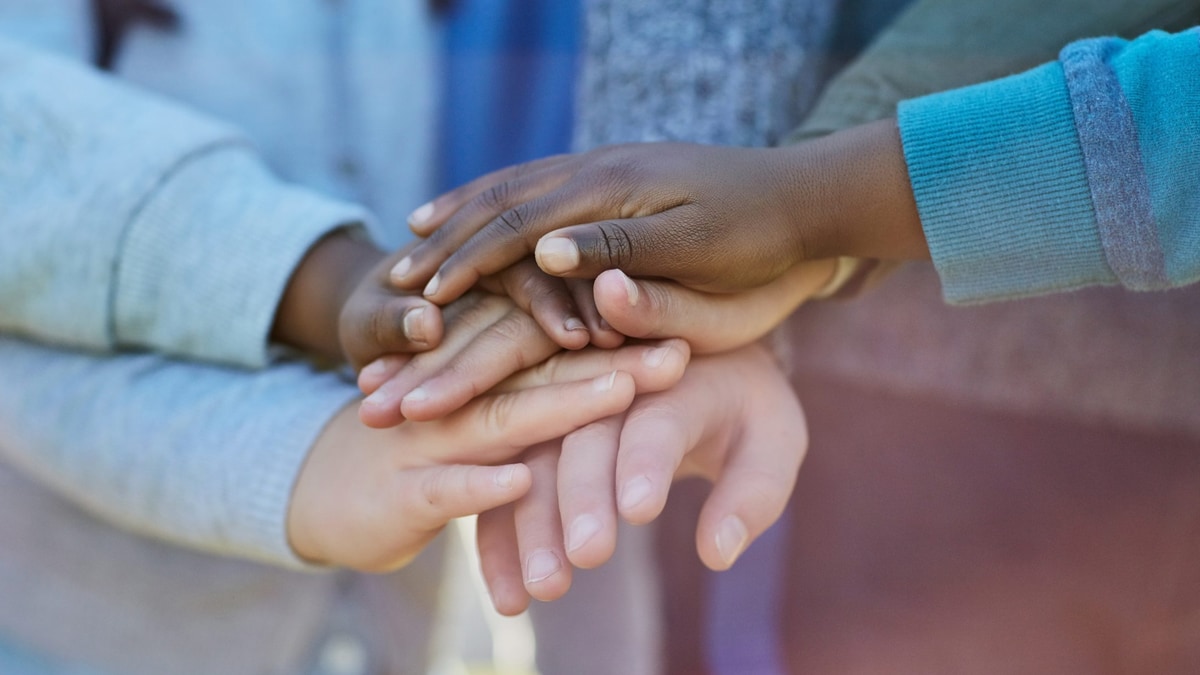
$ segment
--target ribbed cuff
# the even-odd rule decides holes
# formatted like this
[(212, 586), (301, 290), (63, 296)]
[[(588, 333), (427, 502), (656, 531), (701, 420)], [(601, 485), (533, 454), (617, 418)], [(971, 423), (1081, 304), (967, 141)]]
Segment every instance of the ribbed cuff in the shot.
[(190, 160), (170, 175), (148, 200), (129, 227), (120, 253), (113, 305), (116, 341), (123, 346), (143, 347), (175, 355), (257, 368), (268, 362), (267, 343), (278, 303), (292, 273), (311, 246), (326, 234), (341, 227), (361, 225), (368, 216), (363, 210), (287, 185), (275, 179), (245, 146), (224, 146)]
[(242, 393), (249, 408), (259, 410), (253, 424), (246, 424), (230, 447), (220, 449), (218, 453), (234, 453), (239, 456), (227, 456), (219, 463), (223, 467), (224, 501), (220, 506), (225, 552), (295, 569), (326, 569), (304, 562), (291, 548), (287, 534), (287, 516), (295, 486), (304, 463), (317, 438), (336, 414), (358, 397), (358, 391), (333, 374), (313, 375), (305, 365), (288, 364), (272, 367), (253, 390)]
[(1083, 159), (1061, 65), (1054, 63), (1002, 80), (907, 101), (899, 106), (898, 121), (910, 178), (930, 252), (942, 282), (945, 299), (953, 303), (969, 303), (1028, 296), (1117, 281), (1107, 264), (1099, 236)]

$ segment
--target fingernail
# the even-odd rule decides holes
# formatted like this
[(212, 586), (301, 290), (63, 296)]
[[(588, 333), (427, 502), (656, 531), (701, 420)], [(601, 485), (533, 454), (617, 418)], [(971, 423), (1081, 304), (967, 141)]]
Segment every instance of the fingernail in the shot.
[(661, 366), (665, 361), (671, 350), (666, 347), (659, 347), (646, 352), (643, 356), (643, 360), (646, 365), (651, 368), (656, 368)]
[(626, 482), (622, 487), (619, 498), (619, 506), (622, 512), (627, 512), (635, 508), (647, 499), (651, 493), (652, 489), (652, 485), (648, 478), (644, 476), (638, 476)]
[(569, 331), (586, 330), (585, 324), (578, 317), (571, 317), (565, 320), (564, 325), (565, 330)]
[(608, 374), (600, 376), (594, 379), (593, 382), (594, 387), (597, 392), (606, 392), (612, 390), (615, 382), (617, 371), (614, 371)]
[(562, 567), (557, 555), (547, 550), (543, 549), (533, 552), (526, 561), (526, 583), (530, 584), (543, 581), (558, 572)]
[(505, 467), (495, 475), (494, 479), (495, 483), (499, 488), (507, 490), (512, 488), (516, 467), (511, 465)]
[(410, 391), (401, 401), (405, 403), (422, 402), (427, 400), (431, 397), (428, 391), (424, 386), (420, 386)]
[(428, 202), (414, 210), (408, 217), (407, 221), (410, 226), (418, 226), (422, 225), (430, 219), (434, 213), (434, 202)]
[(551, 274), (568, 272), (578, 267), (580, 262), (580, 253), (578, 248), (572, 240), (562, 237), (549, 237), (541, 239), (536, 248), (535, 256), (540, 267)]
[(635, 307), (638, 303), (639, 299), (639, 291), (637, 286), (630, 277), (622, 273), (622, 278), (626, 288), (628, 305), (631, 307)]
[(572, 523), (568, 530), (567, 539), (567, 550), (572, 553), (586, 544), (601, 530), (601, 524), (598, 518), (590, 514), (585, 514), (576, 518)]
[(412, 266), (412, 262), (410, 257), (407, 256), (399, 261), (391, 270), (389, 274), (391, 281), (403, 281), (404, 277), (408, 274)]
[(360, 375), (372, 379), (382, 377), (387, 374), (388, 368), (386, 361), (382, 357), (370, 363), (361, 370)]
[(749, 537), (747, 530), (741, 519), (734, 515), (730, 515), (723, 520), (718, 528), (716, 535), (716, 544), (719, 555), (726, 566), (732, 565), (745, 548)]
[(403, 320), (403, 331), (410, 341), (417, 343), (425, 343), (426, 341), (424, 330), (423, 318), (426, 311), (425, 307), (420, 307), (409, 310), (405, 314)]
[(435, 274), (430, 280), (423, 291), (423, 295), (428, 297), (436, 294), (440, 283), (440, 274)]

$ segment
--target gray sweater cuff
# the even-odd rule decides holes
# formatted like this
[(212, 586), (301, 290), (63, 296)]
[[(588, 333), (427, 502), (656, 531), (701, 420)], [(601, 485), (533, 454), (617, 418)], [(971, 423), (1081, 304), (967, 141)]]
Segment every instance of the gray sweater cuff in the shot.
[(145, 348), (185, 357), (258, 368), (269, 361), (267, 344), (276, 309), (290, 276), (311, 246), (324, 235), (343, 226), (360, 226), (368, 216), (362, 209), (286, 185), (272, 176), (245, 145), (218, 146), (191, 159), (167, 176), (131, 221), (119, 254), (113, 304), (113, 333), (119, 346)]
[[(358, 397), (357, 391), (330, 374), (314, 377), (303, 369), (295, 369), (293, 373), (279, 373), (261, 388), (259, 404), (263, 413), (256, 424), (246, 426), (232, 447), (222, 448), (217, 452), (239, 454), (252, 451), (243, 461), (230, 456), (224, 466), (235, 469), (224, 475), (228, 501), (219, 508), (224, 515), (224, 541), (215, 552), (243, 556), (271, 564), (297, 569), (322, 570), (327, 568), (308, 564), (297, 556), (289, 544), (287, 533), (287, 517), (296, 482), (314, 443), (335, 414)], [(288, 394), (281, 396), (278, 390), (289, 379), (294, 380)]]

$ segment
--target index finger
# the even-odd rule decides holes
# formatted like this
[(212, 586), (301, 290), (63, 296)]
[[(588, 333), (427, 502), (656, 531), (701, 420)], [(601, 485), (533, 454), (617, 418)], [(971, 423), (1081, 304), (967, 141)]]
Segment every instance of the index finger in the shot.
[(478, 180), (444, 197), (440, 197), (414, 212), (414, 218), (423, 211), (430, 214), (431, 221), (420, 221), (437, 224), (427, 230), (427, 236), (393, 266), (389, 276), (391, 284), (402, 290), (412, 290), (427, 282), (444, 260), (496, 216), (557, 189), (571, 177), (570, 163), (565, 156), (505, 169)]
[(407, 222), (411, 230), (420, 237), (427, 237), (441, 226), (463, 206), (480, 193), (498, 184), (519, 178), (529, 173), (561, 163), (573, 156), (568, 154), (560, 154), (506, 167), (486, 174), (447, 192), (414, 210), (408, 217)]

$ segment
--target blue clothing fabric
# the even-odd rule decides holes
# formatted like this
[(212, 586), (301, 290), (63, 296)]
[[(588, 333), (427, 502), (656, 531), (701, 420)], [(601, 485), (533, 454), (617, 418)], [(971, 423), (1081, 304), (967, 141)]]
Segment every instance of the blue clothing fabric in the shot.
[[(299, 363), (276, 363), (256, 371), (174, 361), (158, 354), (77, 354), (17, 339), (11, 334), (98, 351), (138, 348), (251, 367), (269, 361), (267, 337), (281, 289), (305, 251), (321, 234), (361, 221), (384, 243), (404, 240), (403, 215), (430, 195), (436, 35), (423, 1), (171, 0), (183, 23), (174, 33), (139, 27), (127, 35), (110, 77), (93, 72), (90, 4), (81, 0), (2, 0), (0, 9), (0, 227), (6, 240), (0, 252), (0, 350), (0, 508), (0, 641), (47, 657), (46, 670), (78, 664), (116, 673), (304, 672), (336, 610), (344, 575), (312, 575), (278, 568), (302, 566), (287, 542), (286, 520), (291, 491), (310, 447), (326, 423), (359, 393), (353, 385)], [(423, 671), (433, 598), (392, 592), (389, 669)], [(0, 648), (0, 672), (22, 672), (29, 660)], [(384, 218), (371, 218), (344, 200), (365, 204)], [(435, 575), (420, 572), (419, 588), (433, 587)]]
[(900, 106), (898, 119), (912, 185), (933, 259), (950, 302), (973, 302), (1027, 296), (1099, 284), (1123, 286), (1131, 290), (1160, 290), (1200, 281), (1200, 156), (1195, 151), (1200, 135), (1200, 28), (1174, 34), (1155, 31), (1128, 42), (1113, 37), (1083, 40), (1064, 47), (1058, 61), (1009, 78), (909, 101)]
[[(181, 20), (177, 31), (138, 25), (128, 32), (107, 76), (92, 70), (91, 4), (85, 0), (0, 0), (0, 114), (0, 232), (11, 242), (0, 246), (0, 351), (0, 508), (0, 672), (71, 672), (76, 665), (109, 673), (322, 673), (323, 649), (349, 645), (364, 649), (363, 672), (427, 672), (439, 598), (438, 545), (402, 571), (386, 576), (301, 572), (285, 532), (292, 488), (313, 442), (326, 423), (359, 394), (351, 383), (302, 363), (273, 359), (266, 340), (279, 293), (307, 247), (334, 228), (361, 223), (386, 247), (412, 237), (402, 221), (415, 206), (432, 196), (438, 33), (427, 0), (169, 0)], [(579, 673), (645, 672), (656, 651), (646, 608), (653, 594), (637, 592), (635, 574), (647, 548), (622, 546), (633, 566), (603, 576), (577, 575), (571, 598), (546, 608), (538, 629), (553, 623), (562, 641), (589, 635)], [(255, 370), (172, 360), (163, 353), (248, 367)], [(50, 342), (92, 350), (80, 354), (48, 346)]]
[(581, 25), (581, 0), (457, 0), (445, 16), (443, 60), (441, 132), (439, 136), (439, 188), (448, 189), (505, 166), (568, 151), (573, 131), (575, 81), (580, 63)]

